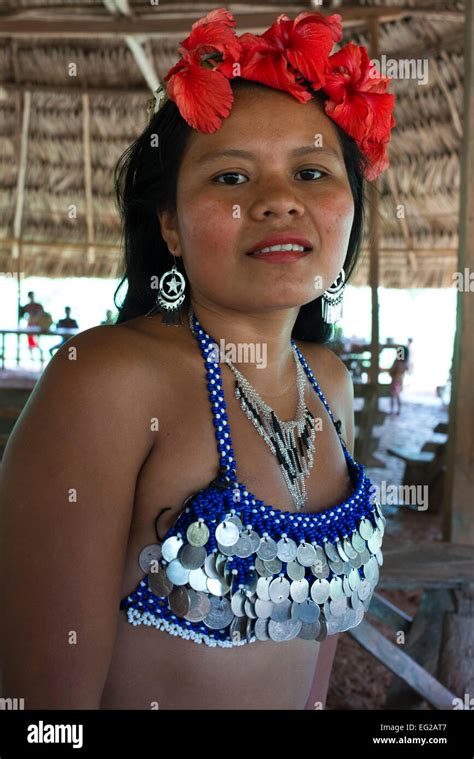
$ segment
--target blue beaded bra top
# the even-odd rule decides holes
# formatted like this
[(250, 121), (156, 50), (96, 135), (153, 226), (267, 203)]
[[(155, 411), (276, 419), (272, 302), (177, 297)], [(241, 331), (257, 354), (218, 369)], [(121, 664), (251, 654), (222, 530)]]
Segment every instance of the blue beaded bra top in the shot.
[(292, 339), (292, 345), (308, 377), (334, 424), (345, 456), (353, 489), (351, 496), (341, 503), (314, 513), (283, 511), (261, 501), (238, 481), (219, 363), (215, 359), (216, 342), (203, 330), (194, 313), (192, 322), (204, 361), (220, 462), (219, 474), (204, 488), (187, 498), (176, 521), (162, 538), (157, 530), (162, 509), (155, 522), (158, 542), (144, 547), (137, 558), (144, 576), (134, 591), (119, 603), (131, 624), (154, 626), (173, 635), (211, 646), (231, 647), (267, 640), (283, 641), (295, 638), (322, 641), (329, 635), (358, 626), (367, 610), (379, 577), (379, 567), (384, 563), (381, 550), (385, 521), (380, 505), (373, 497), (373, 486), (362, 465), (353, 460), (340, 433), (339, 426), (307, 362)]

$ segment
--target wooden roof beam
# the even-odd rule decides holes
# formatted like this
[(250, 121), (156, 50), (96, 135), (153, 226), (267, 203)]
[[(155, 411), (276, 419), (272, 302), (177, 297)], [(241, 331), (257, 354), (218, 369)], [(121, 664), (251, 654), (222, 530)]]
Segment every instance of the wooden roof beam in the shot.
[(160, 85), (160, 80), (157, 74), (151, 59), (147, 55), (143, 46), (133, 35), (126, 35), (125, 40), (141, 72), (151, 91), (154, 92)]
[[(107, 14), (100, 16), (96, 15), (59, 18), (57, 9), (52, 15), (42, 11), (42, 17), (31, 17), (23, 18), (11, 13), (0, 15), (0, 36), (73, 37), (121, 37), (138, 34), (150, 37), (171, 39), (175, 37), (180, 38), (189, 33), (191, 24), (207, 12), (203, 10), (181, 11), (157, 6), (151, 15), (149, 12), (131, 17), (110, 18)], [(401, 6), (344, 6), (333, 9), (317, 8), (328, 16), (335, 11), (341, 15), (346, 26), (366, 24), (375, 19), (382, 23), (414, 16), (424, 18), (436, 16), (445, 20), (463, 21), (462, 11), (447, 11), (432, 9), (417, 9)], [(239, 27), (239, 32), (252, 31), (258, 33), (262, 32), (274, 22), (277, 10), (275, 8), (250, 11), (233, 10), (233, 14)], [(292, 9), (292, 15), (308, 10), (307, 5)]]
[[(139, 39), (133, 35), (126, 35), (124, 39), (136, 62), (149, 88), (153, 92), (159, 87), (160, 82), (151, 58), (147, 54)], [(131, 18), (135, 18), (129, 5), (128, 0), (103, 0), (105, 6), (112, 14), (116, 14), (120, 17)]]
[(19, 247), (21, 244), (21, 233), (24, 204), (26, 181), (28, 139), (31, 109), (31, 91), (25, 91), (22, 101), (22, 121), (20, 145), (20, 151), (18, 167), (15, 208), (13, 225), (12, 258), (16, 259), (20, 256)]
[(94, 263), (95, 259), (95, 253), (93, 245), (94, 241), (93, 199), (92, 196), (92, 178), (91, 155), (90, 124), (90, 107), (88, 93), (82, 94), (82, 113), (83, 117), (82, 121), (83, 141), (84, 179), (85, 205), (86, 211), (87, 237), (88, 246), (87, 249), (87, 259), (89, 263)]

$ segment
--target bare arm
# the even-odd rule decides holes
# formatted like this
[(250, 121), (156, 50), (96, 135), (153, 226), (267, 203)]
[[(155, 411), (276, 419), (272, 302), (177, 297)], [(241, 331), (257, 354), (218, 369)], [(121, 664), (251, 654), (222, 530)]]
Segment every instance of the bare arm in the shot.
[(0, 471), (0, 668), (3, 681), (3, 697), (24, 697), (26, 708), (98, 708), (111, 657), (115, 636), (126, 547), (133, 508), (137, 474), (153, 443), (137, 361), (127, 351), (122, 333), (114, 327), (94, 327), (69, 340), (54, 357), (37, 384), (10, 437)]

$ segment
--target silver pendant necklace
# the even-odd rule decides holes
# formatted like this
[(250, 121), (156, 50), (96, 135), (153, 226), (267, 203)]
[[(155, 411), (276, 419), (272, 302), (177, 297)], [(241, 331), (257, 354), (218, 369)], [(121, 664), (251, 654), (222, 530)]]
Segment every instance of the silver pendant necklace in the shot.
[[(242, 409), (278, 460), (283, 477), (298, 510), (303, 509), (307, 498), (305, 479), (309, 474), (314, 463), (315, 417), (307, 407), (304, 398), (306, 381), (305, 372), (292, 345), (292, 350), (296, 365), (298, 397), (298, 405), (295, 420), (282, 421), (225, 354), (221, 358), (229, 366), (235, 377), (235, 395)], [(194, 313), (190, 304), (188, 316), (191, 331), (194, 335), (192, 318)]]

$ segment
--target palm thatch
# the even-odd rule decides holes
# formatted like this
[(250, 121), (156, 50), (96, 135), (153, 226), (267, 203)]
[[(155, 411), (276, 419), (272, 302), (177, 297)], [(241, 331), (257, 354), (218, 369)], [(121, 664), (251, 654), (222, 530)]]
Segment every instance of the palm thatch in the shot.
[[(177, 58), (176, 46), (187, 34), (193, 20), (221, 4), (184, 3), (168, 0), (156, 4), (143, 0), (88, 0), (80, 5), (70, 0), (7, 0), (0, 11), (0, 271), (52, 277), (77, 276), (114, 277), (120, 275), (120, 224), (113, 194), (113, 168), (120, 154), (146, 125), (146, 102), (150, 94), (150, 71), (161, 79)], [(457, 263), (460, 147), (462, 136), (463, 60), (463, 3), (435, 0), (358, 3), (347, 0), (324, 5), (324, 11), (341, 12), (345, 21), (345, 38), (369, 46), (369, 27), (379, 13), (379, 47), (386, 60), (417, 61), (427, 69), (428, 81), (420, 84), (413, 78), (393, 79), (392, 90), (397, 95), (396, 120), (390, 151), (391, 167), (380, 181), (380, 284), (386, 287), (450, 287)], [(281, 11), (293, 16), (304, 10), (321, 10), (317, 3), (260, 2), (225, 5), (238, 19), (237, 31), (262, 32)], [(142, 35), (137, 39), (151, 64), (146, 82), (128, 35), (136, 28)], [(369, 229), (365, 251), (351, 283), (364, 286), (368, 281), (368, 252), (371, 242)]]

